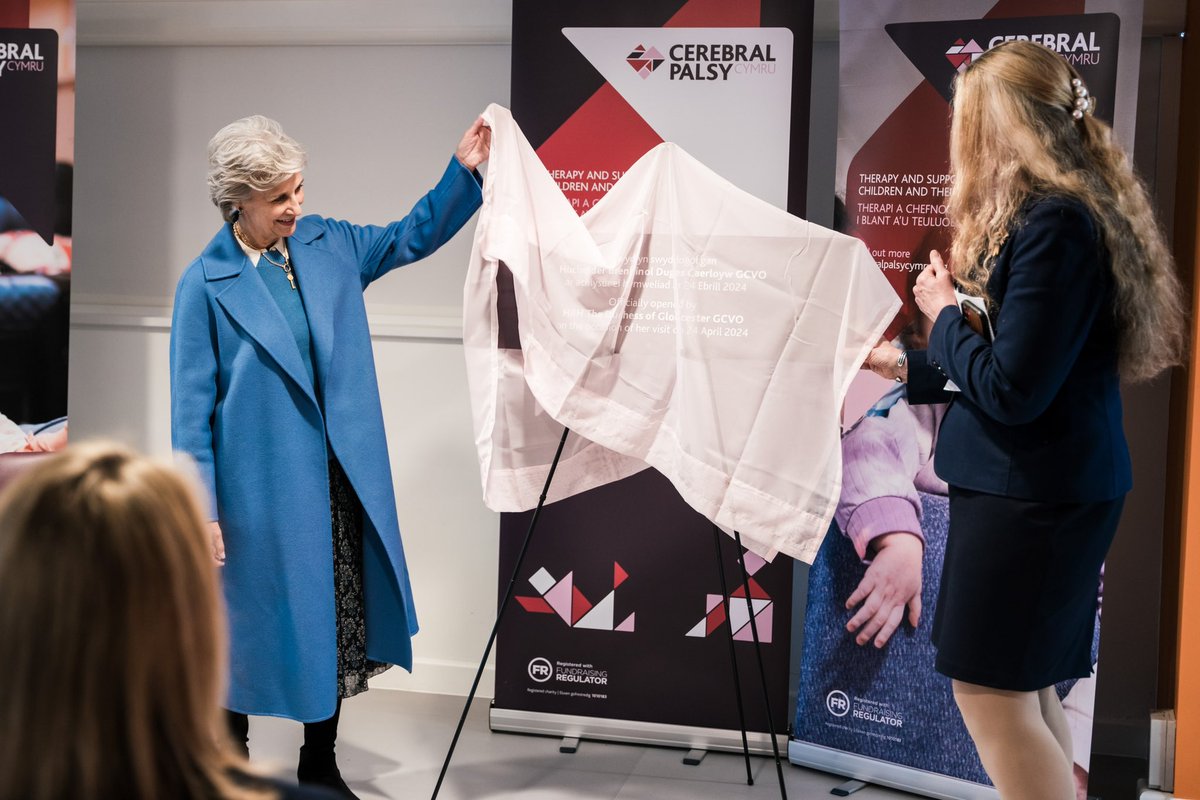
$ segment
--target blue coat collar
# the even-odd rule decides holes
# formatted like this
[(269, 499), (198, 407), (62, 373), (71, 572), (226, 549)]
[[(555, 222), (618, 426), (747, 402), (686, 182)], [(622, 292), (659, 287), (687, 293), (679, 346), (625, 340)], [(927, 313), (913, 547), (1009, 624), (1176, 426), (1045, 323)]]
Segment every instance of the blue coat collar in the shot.
[[(282, 370), (313, 403), (320, 407), (316, 391), (283, 315), (234, 237), (232, 225), (227, 223), (212, 239), (200, 257), (207, 282), (228, 281), (226, 285), (214, 288), (215, 299), (238, 325), (266, 351)], [(337, 292), (336, 271), (328, 262), (329, 254), (318, 245), (324, 231), (319, 223), (299, 226), (289, 241), (289, 252), (294, 264), (312, 336), (318, 385), (325, 386), (332, 360), (333, 338), (332, 299)]]
[[(214, 281), (230, 278), (240, 274), (248, 262), (234, 235), (232, 223), (226, 223), (209, 242), (200, 256), (206, 281)], [(324, 230), (314, 217), (301, 217), (295, 232), (289, 239), (289, 247), (296, 242), (303, 245), (314, 243), (323, 237)]]

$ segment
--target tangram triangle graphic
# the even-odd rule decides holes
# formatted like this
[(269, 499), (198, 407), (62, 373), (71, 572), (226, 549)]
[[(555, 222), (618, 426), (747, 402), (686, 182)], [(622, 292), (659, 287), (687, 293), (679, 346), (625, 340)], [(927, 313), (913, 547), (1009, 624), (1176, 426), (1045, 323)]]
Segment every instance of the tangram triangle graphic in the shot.
[(615, 590), (628, 578), (628, 574), (617, 562), (613, 562), (613, 577), (612, 590), (594, 605), (574, 584), (573, 572), (569, 572), (561, 580), (556, 580), (545, 568), (541, 568), (529, 578), (529, 583), (539, 592), (538, 596), (514, 596), (520, 604), (528, 613), (557, 614), (569, 627), (622, 632), (631, 632), (635, 630), (635, 613), (631, 613), (619, 624), (614, 624)]
[(965, 44), (960, 37), (946, 52), (946, 57), (959, 73), (966, 69), (974, 59), (978, 58), (983, 52), (982, 48), (973, 38)]
[(644, 80), (665, 61), (663, 55), (653, 46), (648, 49), (640, 44), (627, 56), (627, 62)]
[[(751, 577), (746, 584), (739, 586), (729, 598), (729, 619), (735, 641), (752, 641), (753, 631), (750, 625), (750, 614), (746, 601), (748, 592), (760, 643), (771, 643), (773, 627), (773, 601), (760, 584)], [(711, 635), (727, 621), (724, 599), (718, 594), (706, 594), (705, 616), (684, 635), (691, 637), (703, 638)], [(747, 573), (753, 576), (767, 563), (755, 554), (747, 551), (743, 555)]]

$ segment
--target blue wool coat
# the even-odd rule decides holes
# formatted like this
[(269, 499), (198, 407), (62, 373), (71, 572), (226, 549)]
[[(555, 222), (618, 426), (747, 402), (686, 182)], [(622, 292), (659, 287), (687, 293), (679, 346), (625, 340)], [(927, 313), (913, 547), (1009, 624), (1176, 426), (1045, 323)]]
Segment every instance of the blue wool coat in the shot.
[(310, 379), (294, 338), (275, 301), (226, 224), (179, 279), (170, 338), (173, 448), (190, 455), (198, 465), (213, 517), (221, 522), (227, 559), (223, 574), (231, 640), (229, 709), (315, 722), (332, 716), (337, 699), (337, 655), (328, 459), (333, 450), (363, 506), (363, 574), (368, 657), (412, 669), (411, 635), (418, 629), (398, 521), (363, 290), (386, 272), (434, 252), (461, 228), (482, 202), (475, 176), (453, 159), (439, 183), (404, 218), (385, 227), (363, 226), (312, 216), (301, 217), (288, 247), (310, 327), (316, 387)]

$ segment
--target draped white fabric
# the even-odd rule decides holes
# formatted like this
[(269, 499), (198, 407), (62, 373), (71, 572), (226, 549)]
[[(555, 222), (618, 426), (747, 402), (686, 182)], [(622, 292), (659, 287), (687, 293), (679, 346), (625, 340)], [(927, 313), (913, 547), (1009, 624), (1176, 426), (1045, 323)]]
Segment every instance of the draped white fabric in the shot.
[(564, 425), (572, 429), (547, 499), (561, 499), (653, 466), (664, 474), (692, 507), (727, 531), (739, 530), (747, 546), (768, 559), (779, 551), (811, 563), (837, 504), (841, 471), (839, 412), (846, 391), (861, 362), (899, 308), (899, 300), (860, 241), (794, 217), (736, 188), (672, 144), (659, 145), (639, 159), (596, 206), (577, 216), (507, 110), (492, 104), (483, 115), (492, 129), (492, 148), (464, 297), (464, 340), (485, 504), (497, 511), (526, 510), (536, 505)]

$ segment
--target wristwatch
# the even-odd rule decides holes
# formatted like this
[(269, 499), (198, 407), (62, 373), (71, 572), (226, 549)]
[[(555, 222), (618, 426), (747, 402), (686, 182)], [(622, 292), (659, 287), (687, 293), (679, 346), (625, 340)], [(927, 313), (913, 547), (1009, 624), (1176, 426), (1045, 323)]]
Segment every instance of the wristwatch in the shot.
[(907, 351), (901, 350), (897, 358), (896, 367), (898, 373), (895, 379), (896, 383), (903, 383), (904, 381), (899, 373), (903, 371), (907, 362)]

